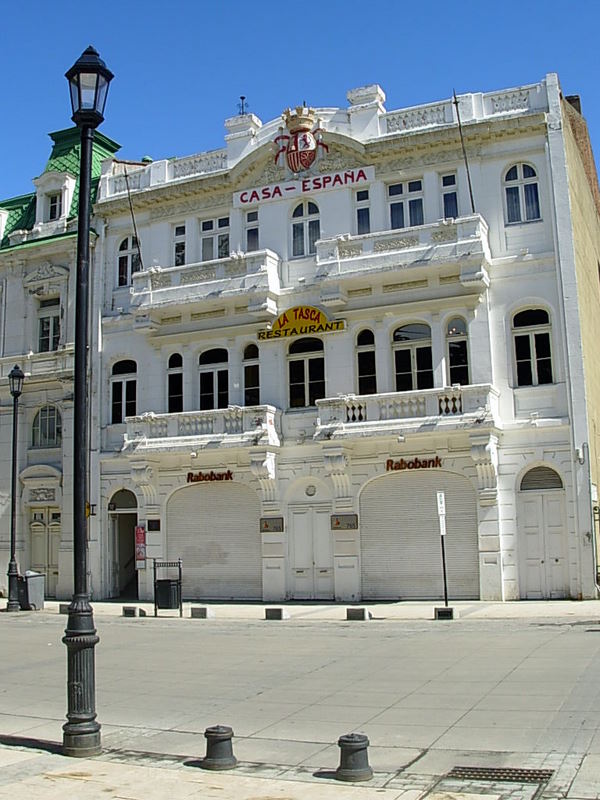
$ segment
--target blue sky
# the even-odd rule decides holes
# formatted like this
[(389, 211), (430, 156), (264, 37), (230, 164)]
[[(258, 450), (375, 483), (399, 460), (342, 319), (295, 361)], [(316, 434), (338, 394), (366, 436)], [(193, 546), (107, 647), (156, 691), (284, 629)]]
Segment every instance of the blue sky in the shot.
[(302, 100), (313, 106), (345, 106), (347, 89), (378, 82), (386, 93), (388, 110), (451, 97), (451, 92), (490, 91), (539, 81), (547, 72), (558, 72), (564, 94), (580, 94), (596, 156), (600, 159), (600, 117), (597, 32), (600, 21), (600, 0), (505, 0), (497, 4), (471, 0), (404, 2), (400, 0), (253, 0), (195, 0), (106, 0), (102, 3), (30, 0), (26, 3), (3, 3), (0, 33), (0, 65), (2, 101), (0, 197), (5, 198), (32, 191), (31, 179), (41, 173), (50, 150), (49, 132), (71, 126), (66, 71), (90, 43), (95, 46), (115, 76), (109, 92), (105, 121), (99, 130), (122, 144), (121, 158), (183, 156), (223, 146), (223, 120), (238, 113), (239, 95), (247, 96), (250, 110), (266, 122)]

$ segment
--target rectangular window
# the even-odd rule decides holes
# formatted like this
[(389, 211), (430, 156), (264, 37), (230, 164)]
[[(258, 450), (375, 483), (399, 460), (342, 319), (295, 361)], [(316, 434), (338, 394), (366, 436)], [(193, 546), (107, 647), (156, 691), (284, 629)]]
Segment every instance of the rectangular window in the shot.
[(292, 252), (294, 257), (303, 256), (304, 254), (304, 223), (294, 223), (292, 226)]
[(258, 405), (260, 401), (259, 394), (259, 364), (249, 364), (244, 367), (244, 405), (249, 406)]
[(373, 394), (377, 392), (376, 383), (376, 375), (375, 352), (374, 350), (367, 351), (358, 351), (358, 391), (360, 395), (369, 394)]
[(186, 250), (185, 239), (186, 229), (185, 224), (181, 224), (174, 227), (174, 263), (175, 267), (184, 265), (186, 258)]
[(48, 218), (50, 221), (59, 219), (62, 213), (62, 197), (59, 193), (57, 194), (53, 194), (49, 196), (49, 213)]
[(370, 219), (369, 196), (369, 190), (359, 190), (355, 193), (356, 215), (356, 227), (358, 235), (367, 234), (370, 232)]
[(443, 209), (443, 215), (444, 219), (456, 219), (458, 216), (458, 207), (456, 185), (456, 174), (448, 174), (441, 176)]
[(258, 211), (251, 211), (246, 213), (246, 251), (249, 252), (257, 251), (259, 248)]
[(209, 261), (218, 258), (227, 258), (229, 255), (229, 216), (214, 219), (201, 221), (200, 227), (201, 231), (201, 255), (202, 261)]
[(57, 350), (59, 345), (60, 337), (60, 302), (59, 298), (42, 299), (39, 304), (39, 315), (38, 352), (48, 352)]
[(180, 373), (173, 373), (168, 375), (168, 413), (175, 413), (183, 411), (183, 375)]
[(392, 184), (388, 186), (388, 194), (390, 214), (390, 228), (396, 229), (405, 227), (406, 223), (410, 226), (419, 226), (424, 224), (422, 180), (416, 179), (404, 183)]

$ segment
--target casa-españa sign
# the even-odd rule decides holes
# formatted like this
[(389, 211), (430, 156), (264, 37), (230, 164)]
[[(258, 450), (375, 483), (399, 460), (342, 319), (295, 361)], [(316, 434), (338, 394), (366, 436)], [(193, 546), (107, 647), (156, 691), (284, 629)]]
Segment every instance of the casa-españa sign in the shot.
[(283, 312), (274, 322), (269, 329), (265, 329), (257, 331), (257, 339), (263, 340), (294, 337), (341, 331), (345, 330), (345, 320), (330, 320), (323, 311), (317, 307), (305, 305), (297, 305)]

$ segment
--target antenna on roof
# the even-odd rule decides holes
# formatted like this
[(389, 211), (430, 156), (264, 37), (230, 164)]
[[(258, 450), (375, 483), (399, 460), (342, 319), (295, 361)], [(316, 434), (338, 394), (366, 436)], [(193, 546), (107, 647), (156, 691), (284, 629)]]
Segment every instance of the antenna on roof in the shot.
[(471, 212), (475, 214), (475, 209), (473, 193), (470, 173), (466, 150), (463, 135), (458, 99), (457, 98), (455, 90), (453, 88), (453, 103), (456, 109), (457, 120), (464, 162), (465, 162), (471, 207)]
[(240, 115), (244, 115), (247, 113), (248, 109), (248, 105), (246, 102), (246, 96), (242, 95), (240, 97), (240, 103), (238, 103), (239, 116)]

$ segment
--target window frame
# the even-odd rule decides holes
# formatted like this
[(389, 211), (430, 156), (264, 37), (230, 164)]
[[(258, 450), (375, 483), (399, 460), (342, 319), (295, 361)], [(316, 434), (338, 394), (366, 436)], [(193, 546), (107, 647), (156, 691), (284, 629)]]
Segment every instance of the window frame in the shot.
[(365, 235), (371, 233), (370, 204), (370, 199), (369, 188), (365, 189), (357, 189), (354, 191), (355, 225), (356, 235)]
[(180, 222), (173, 225), (173, 266), (176, 267), (184, 266), (186, 263), (186, 222)]
[[(225, 348), (211, 347), (202, 351), (198, 357), (199, 375), (198, 379), (199, 395), (199, 410), (206, 411), (226, 409), (229, 405), (229, 354)], [(202, 357), (208, 358), (211, 353), (221, 353), (225, 353), (225, 359), (218, 361), (206, 361), (202, 363)], [(210, 392), (202, 390), (203, 376), (211, 375), (211, 387)], [(204, 399), (210, 395), (212, 399), (211, 404), (207, 405)], [(225, 387), (223, 390), (223, 375)]]
[[(305, 197), (302, 201), (295, 203), (292, 209), (290, 219), (290, 231), (291, 239), (290, 246), (291, 258), (294, 259), (312, 257), (316, 255), (316, 242), (321, 238), (320, 221), (320, 210), (318, 204), (313, 200)], [(296, 252), (296, 244), (301, 241), (302, 245), (302, 252)], [(296, 230), (301, 230), (302, 236), (298, 238), (295, 234)], [(302, 208), (302, 214), (295, 214), (299, 208)], [(314, 238), (315, 222), (317, 229), (317, 234)], [(316, 211), (311, 211), (311, 206), (315, 207)]]
[(48, 201), (48, 221), (58, 221), (62, 216), (62, 207), (63, 203), (62, 192), (52, 192), (47, 195)]
[(260, 366), (259, 362), (260, 354), (259, 348), (256, 344), (252, 343), (244, 347), (242, 367), (243, 365), (244, 387), (244, 406), (256, 406), (260, 405)]
[(133, 283), (133, 275), (141, 270), (141, 263), (139, 245), (139, 240), (135, 235), (130, 234), (120, 241), (117, 251), (117, 288), (129, 286)]
[[(62, 416), (59, 409), (55, 405), (47, 404), (39, 409), (35, 415), (32, 425), (32, 432), (31, 447), (37, 449), (44, 449), (57, 448), (62, 446)], [(50, 424), (53, 426), (54, 436), (48, 437), (48, 428)], [(42, 437), (42, 428), (46, 427), (46, 433)], [(53, 412), (52, 416), (47, 412)], [(49, 417), (53, 416), (52, 421)]]
[[(183, 411), (183, 360), (181, 354), (176, 352), (171, 354), (167, 362), (167, 413), (179, 413)], [(174, 384), (180, 383), (179, 387)]]
[[(471, 379), (470, 370), (469, 338), (467, 321), (461, 315), (454, 315), (445, 322), (445, 332), (447, 375), (448, 385), (451, 386), (458, 384), (462, 386), (470, 385)], [(464, 344), (465, 364), (453, 364), (452, 347), (453, 343)], [(450, 326), (456, 321), (460, 321), (464, 326), (464, 332), (451, 333)], [(460, 370), (466, 370), (466, 381), (457, 379), (456, 372)]]
[[(62, 310), (60, 297), (44, 297), (39, 300), (37, 315), (38, 323), (38, 353), (56, 352), (59, 347), (61, 339), (61, 322)], [(45, 330), (47, 324), (47, 330)]]
[[(529, 388), (539, 386), (546, 386), (554, 384), (556, 380), (552, 338), (552, 318), (548, 309), (541, 306), (530, 306), (514, 312), (511, 317), (512, 355), (515, 388)], [(534, 323), (527, 325), (515, 325), (516, 318), (522, 313), (538, 311), (547, 315), (547, 322)], [(519, 358), (517, 351), (517, 340), (519, 339), (528, 339), (529, 359)], [(519, 365), (528, 363), (532, 382), (521, 382)], [(547, 337), (547, 345), (548, 355), (538, 354), (538, 341), (537, 337)], [(546, 362), (550, 372), (550, 380), (540, 380), (540, 362)]]
[[(392, 333), (392, 349), (394, 384), (394, 392), (401, 392), (420, 391), (435, 388), (435, 380), (433, 364), (432, 335), (430, 324), (422, 322), (411, 322), (397, 326)], [(410, 329), (412, 325), (418, 328), (427, 328), (430, 336), (420, 336), (402, 341), (395, 341), (396, 333), (403, 329)], [(398, 371), (398, 352), (408, 352), (410, 360), (410, 371)], [(420, 368), (419, 363), (419, 350), (428, 350), (430, 366), (426, 369)], [(399, 380), (401, 375), (411, 375), (411, 388), (398, 388)], [(420, 385), (424, 383), (429, 385)]]
[[(229, 257), (231, 252), (231, 221), (229, 213), (199, 219), (200, 247), (200, 262), (207, 262)], [(205, 242), (210, 242), (211, 253), (210, 257), (205, 257)], [(222, 244), (226, 245), (222, 248)]]
[[(441, 173), (439, 177), (440, 185), (442, 219), (457, 219), (460, 215), (458, 201), (458, 189), (457, 174), (454, 170), (446, 173)], [(447, 213), (448, 210), (446, 200), (447, 197), (454, 197), (454, 208), (456, 213), (452, 214)], [(448, 179), (453, 179), (453, 183), (443, 183)]]
[[(137, 416), (137, 362), (132, 359), (121, 359), (112, 364), (110, 380), (111, 387), (110, 396), (111, 401), (110, 408), (110, 425), (125, 424), (126, 417)], [(134, 364), (134, 370), (125, 371), (123, 365), (128, 365)]]
[[(540, 199), (539, 176), (537, 169), (531, 164), (527, 162), (517, 162), (510, 165), (504, 172), (502, 181), (503, 191), (503, 202), (505, 218), (505, 225), (520, 225), (538, 222), (542, 221), (542, 212)], [(537, 217), (527, 217), (527, 194), (526, 187), (535, 186), (535, 202), (537, 206)], [(510, 219), (514, 206), (514, 200), (509, 202), (509, 190), (517, 190), (510, 196), (517, 199), (519, 219)], [(513, 179), (507, 178), (514, 168), (517, 177)], [(535, 174), (525, 177), (525, 168), (529, 169)]]
[[(363, 328), (357, 333), (355, 342), (357, 386), (357, 391), (359, 395), (368, 395), (377, 394), (377, 380), (376, 347), (374, 332), (369, 328)], [(363, 373), (361, 366), (361, 354), (372, 354), (373, 363), (372, 366), (372, 372)], [(370, 380), (374, 383), (371, 390), (364, 388), (364, 382)], [(360, 342), (361, 337), (366, 338), (364, 334), (370, 334), (372, 341)]]
[[(294, 341), (288, 348), (287, 357), (288, 406), (289, 410), (300, 410), (315, 409), (317, 400), (326, 398), (326, 386), (325, 353), (323, 341), (314, 337), (303, 337)], [(303, 404), (293, 402), (293, 393), (292, 386), (297, 387), (303, 386)], [(292, 365), (302, 363), (302, 380), (292, 380)], [(320, 344), (313, 349), (293, 351), (294, 348), (300, 348), (310, 341)], [(316, 367), (323, 378), (311, 379), (311, 373)], [(322, 384), (322, 394), (316, 388), (318, 384)]]
[[(387, 183), (386, 188), (389, 230), (400, 230), (413, 227), (419, 227), (426, 224), (424, 211), (425, 207), (424, 198), (423, 177)], [(394, 224), (394, 216), (397, 212), (401, 210), (402, 224)], [(413, 208), (420, 208), (418, 215), (421, 221), (413, 221)], [(411, 188), (411, 184), (420, 183), (419, 189)], [(413, 207), (412, 203), (419, 204)]]
[[(257, 208), (245, 211), (245, 236), (244, 234), (246, 248), (246, 252), (255, 252), (260, 249), (259, 236), (259, 210)], [(255, 241), (251, 243), (250, 239), (255, 239)]]

